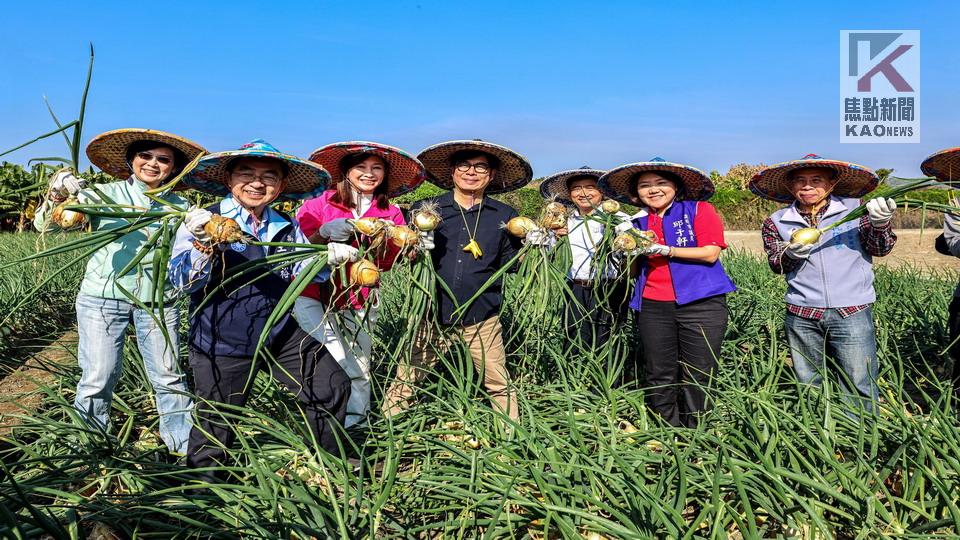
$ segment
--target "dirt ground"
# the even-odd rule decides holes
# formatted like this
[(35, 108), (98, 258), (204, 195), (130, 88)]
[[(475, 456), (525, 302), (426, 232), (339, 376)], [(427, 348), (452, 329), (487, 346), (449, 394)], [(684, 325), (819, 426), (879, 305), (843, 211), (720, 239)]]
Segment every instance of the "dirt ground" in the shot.
[[(936, 229), (925, 229), (922, 235), (919, 229), (908, 230), (896, 230), (898, 240), (891, 254), (885, 257), (873, 259), (875, 263), (889, 265), (895, 268), (906, 266), (922, 269), (945, 269), (960, 272), (960, 258), (944, 256), (936, 252), (934, 248), (934, 241), (941, 231)], [(756, 231), (725, 231), (725, 238), (730, 248), (746, 249), (756, 253), (763, 253), (762, 243), (760, 232)]]
[(75, 348), (78, 337), (75, 330), (66, 333), (53, 343), (34, 354), (22, 365), (10, 374), (0, 373), (0, 438), (9, 434), (12, 428), (20, 424), (20, 419), (14, 415), (28, 414), (40, 405), (44, 396), (38, 389), (38, 384), (46, 384), (52, 381), (58, 365), (68, 365), (76, 363), (75, 356), (71, 351)]

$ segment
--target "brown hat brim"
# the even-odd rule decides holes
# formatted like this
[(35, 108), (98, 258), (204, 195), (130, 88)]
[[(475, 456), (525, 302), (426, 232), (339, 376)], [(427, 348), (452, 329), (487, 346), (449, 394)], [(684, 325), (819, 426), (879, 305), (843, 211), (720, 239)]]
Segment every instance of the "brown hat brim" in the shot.
[(473, 150), (486, 153), (494, 156), (500, 161), (500, 165), (493, 180), (486, 189), (484, 193), (493, 194), (515, 190), (529, 183), (533, 177), (532, 167), (527, 159), (518, 153), (506, 147), (484, 141), (474, 140), (457, 140), (437, 144), (424, 149), (417, 157), (424, 166), (431, 181), (435, 184), (445, 189), (450, 189), (454, 188), (450, 160), (451, 156), (457, 152), (464, 150)]
[[(130, 145), (136, 142), (149, 141), (160, 143), (174, 148), (183, 153), (188, 163), (178, 164), (181, 168), (200, 155), (207, 154), (206, 150), (198, 144), (185, 138), (162, 131), (137, 128), (123, 128), (102, 133), (93, 138), (87, 146), (86, 153), (91, 163), (109, 175), (119, 179), (127, 179), (133, 172), (127, 160), (127, 151)], [(177, 185), (182, 190), (185, 186)]]
[(378, 143), (363, 141), (349, 141), (330, 144), (316, 150), (310, 155), (309, 160), (322, 166), (331, 176), (333, 183), (343, 181), (345, 172), (341, 170), (341, 163), (344, 158), (350, 155), (364, 153), (373, 154), (385, 160), (388, 165), (389, 171), (386, 179), (387, 187), (387, 198), (393, 198), (414, 190), (427, 179), (426, 171), (422, 163), (415, 157), (398, 148)]
[(689, 200), (707, 200), (715, 193), (715, 188), (709, 176), (701, 170), (691, 166), (664, 161), (649, 161), (629, 164), (612, 169), (602, 176), (600, 180), (601, 188), (615, 196), (618, 201), (630, 204), (636, 204), (634, 192), (630, 185), (633, 178), (643, 172), (669, 172), (679, 177), (683, 183), (685, 198)]
[(772, 165), (755, 174), (749, 183), (750, 190), (759, 197), (785, 203), (792, 203), (796, 197), (788, 190), (788, 182), (791, 172), (805, 168), (825, 168), (835, 172), (836, 183), (832, 191), (836, 196), (859, 198), (873, 191), (879, 184), (879, 177), (870, 169), (861, 165), (843, 161), (817, 158), (790, 161)]

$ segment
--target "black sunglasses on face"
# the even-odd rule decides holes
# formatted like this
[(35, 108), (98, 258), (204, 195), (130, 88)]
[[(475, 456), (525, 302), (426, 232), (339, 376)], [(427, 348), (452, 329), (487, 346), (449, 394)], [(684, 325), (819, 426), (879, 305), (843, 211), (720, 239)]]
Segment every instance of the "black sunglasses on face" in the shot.
[(136, 156), (141, 159), (148, 162), (154, 159), (160, 164), (168, 165), (173, 163), (173, 159), (169, 157), (165, 156), (156, 155), (150, 152), (143, 151), (141, 152), (137, 152)]

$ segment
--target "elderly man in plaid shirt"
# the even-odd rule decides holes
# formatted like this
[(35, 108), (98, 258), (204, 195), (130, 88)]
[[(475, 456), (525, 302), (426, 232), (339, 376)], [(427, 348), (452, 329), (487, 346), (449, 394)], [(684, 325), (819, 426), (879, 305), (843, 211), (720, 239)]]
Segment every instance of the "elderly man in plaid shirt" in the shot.
[(816, 243), (806, 244), (791, 241), (794, 230), (809, 227), (824, 227), (841, 220), (861, 204), (859, 198), (878, 187), (879, 179), (872, 171), (859, 165), (807, 155), (804, 159), (774, 165), (758, 173), (750, 183), (751, 190), (764, 198), (791, 203), (765, 220), (762, 230), (764, 246), (772, 271), (786, 276), (787, 283), (785, 327), (794, 367), (800, 382), (820, 386), (829, 357), (844, 372), (839, 381), (843, 392), (855, 407), (871, 412), (878, 395), (877, 384), (878, 368), (876, 336), (871, 307), (876, 298), (873, 282), (872, 257), (888, 255), (897, 240), (890, 224), (897, 204), (891, 199), (875, 198), (866, 203), (866, 216), (844, 223), (824, 233)]

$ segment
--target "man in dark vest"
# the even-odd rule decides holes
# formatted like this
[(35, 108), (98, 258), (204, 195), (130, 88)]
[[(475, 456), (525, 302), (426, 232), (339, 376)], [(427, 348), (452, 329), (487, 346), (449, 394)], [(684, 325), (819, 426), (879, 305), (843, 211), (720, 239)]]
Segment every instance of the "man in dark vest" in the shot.
[[(176, 287), (191, 293), (191, 318), (189, 336), (189, 358), (198, 397), (197, 422), (190, 435), (187, 462), (193, 468), (227, 465), (225, 457), (234, 437), (234, 429), (225, 423), (216, 403), (244, 406), (257, 371), (265, 370), (297, 398), (316, 445), (330, 451), (337, 451), (337, 425), (343, 422), (350, 391), (350, 379), (321, 344), (300, 329), (288, 313), (270, 329), (263, 354), (254, 357), (259, 338), (269, 318), (299, 267), (285, 268), (270, 272), (257, 271), (221, 289), (217, 288), (235, 267), (277, 253), (279, 249), (252, 245), (250, 241), (308, 243), (295, 221), (268, 206), (279, 198), (292, 199), (307, 198), (323, 192), (330, 177), (322, 167), (280, 152), (264, 141), (256, 140), (236, 150), (206, 155), (183, 181), (192, 188), (225, 198), (206, 209), (191, 209), (178, 231), (170, 262), (170, 279)], [(235, 220), (243, 231), (244, 241), (216, 244), (204, 227), (215, 214)], [(200, 476), (213, 481), (215, 474), (204, 473)], [(321, 280), (330, 275), (324, 270)]]

